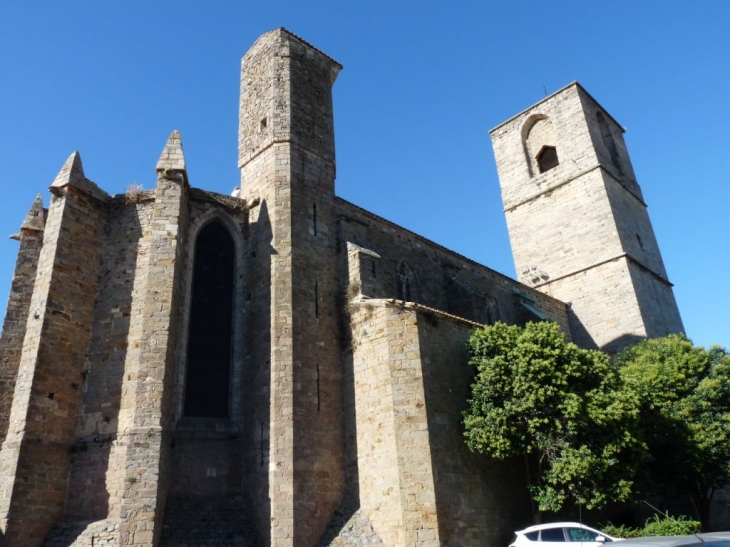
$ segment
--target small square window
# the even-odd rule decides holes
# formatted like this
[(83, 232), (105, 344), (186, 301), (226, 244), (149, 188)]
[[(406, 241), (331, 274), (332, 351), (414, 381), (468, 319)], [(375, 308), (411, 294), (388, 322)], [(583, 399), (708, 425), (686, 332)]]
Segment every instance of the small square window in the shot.
[(544, 146), (540, 151), (536, 157), (540, 173), (543, 173), (559, 165), (557, 152), (555, 147), (551, 146)]

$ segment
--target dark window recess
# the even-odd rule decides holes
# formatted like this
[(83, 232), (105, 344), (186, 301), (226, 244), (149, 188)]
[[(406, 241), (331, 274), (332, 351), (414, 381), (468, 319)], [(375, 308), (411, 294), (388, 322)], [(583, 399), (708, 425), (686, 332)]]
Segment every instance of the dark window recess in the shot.
[(191, 417), (204, 417), (225, 418), (229, 416), (230, 373), (232, 352), (233, 301), (235, 260), (233, 239), (227, 229), (220, 222), (212, 222), (200, 231), (196, 241), (187, 353), (187, 364), (184, 415)]
[(319, 298), (318, 283), (319, 282), (315, 281), (314, 292), (314, 306), (315, 318), (318, 318), (319, 314), (319, 303), (318, 305)]
[(499, 321), (500, 317), (498, 304), (496, 299), (492, 297), (487, 295), (485, 297), (485, 301), (487, 324), (491, 325)]
[(413, 301), (412, 296), (412, 283), (413, 285), (412, 273), (409, 267), (405, 262), (401, 262), (398, 269), (397, 290), (397, 299), (405, 301)]
[(636, 236), (637, 242), (639, 246), (642, 251), (644, 250), (644, 245), (642, 240), (639, 234), (637, 232)]
[(555, 147), (551, 146), (544, 146), (540, 151), (537, 156), (537, 160), (539, 168), (540, 173), (543, 173), (559, 165), (558, 157), (557, 152)]
[(317, 411), (320, 412), (321, 408), (320, 378), (320, 367), (321, 366), (317, 365), (317, 374), (316, 378), (317, 382)]
[(621, 165), (617, 148), (612, 132), (602, 113), (597, 110), (596, 115), (597, 120), (601, 133), (602, 139), (608, 151), (612, 162), (619, 172), (622, 172)]

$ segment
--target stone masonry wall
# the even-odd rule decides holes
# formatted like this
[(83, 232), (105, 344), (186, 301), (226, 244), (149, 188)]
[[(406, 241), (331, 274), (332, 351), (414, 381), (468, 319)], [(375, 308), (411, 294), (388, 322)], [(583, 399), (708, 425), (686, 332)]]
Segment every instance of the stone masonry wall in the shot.
[(376, 533), (388, 547), (420, 546), (440, 546), (433, 475), (416, 314), (381, 301), (351, 302), (355, 410), (357, 425), (357, 455), (359, 500), (363, 511), (369, 518)]
[(333, 110), (331, 87), (341, 67), (338, 63), (298, 38), (289, 37), (291, 92), (291, 203), (293, 312), (294, 416), (294, 467), (295, 471), (294, 514), (297, 523), (295, 545), (312, 545), (319, 540), (342, 498), (344, 488), (342, 380), (340, 358), (341, 309), (336, 255), (337, 245), (336, 217), (332, 205), (335, 179)]
[[(264, 509), (256, 512), (253, 524), (258, 539), (264, 545), (294, 545), (294, 525), (293, 412), (292, 299), (290, 145), (284, 141), (289, 137), (290, 107), (290, 79), (288, 75), (288, 56), (278, 55), (281, 45), (278, 34), (269, 33), (258, 40), (243, 59), (241, 81), (241, 112), (239, 131), (239, 165), (241, 169), (241, 195), (246, 200), (260, 199), (260, 204), (251, 220), (251, 257), (257, 257), (250, 280), (260, 281), (251, 289), (251, 305), (247, 314), (250, 367), (244, 378), (251, 376), (257, 392), (262, 394), (253, 413), (261, 424), (258, 443), (249, 443), (249, 447), (264, 444), (268, 438), (267, 466), (249, 451), (247, 459), (248, 505), (251, 509), (264, 504)], [(255, 334), (259, 330), (269, 335)], [(245, 437), (250, 442), (251, 434)]]
[(585, 122), (588, 128), (598, 161), (606, 172), (616, 181), (620, 184), (639, 201), (643, 204), (643, 195), (635, 175), (626, 144), (623, 137), (625, 130), (611, 115), (606, 112), (596, 100), (581, 87), (578, 87), (578, 94), (584, 113)]
[(242, 191), (246, 196), (261, 197), (261, 203), (249, 212), (249, 239), (247, 251), (245, 314), (243, 383), (248, 394), (243, 400), (243, 414), (246, 418), (243, 423), (244, 471), (243, 487), (246, 505), (251, 509), (252, 526), (261, 545), (268, 545), (271, 514), (269, 504), (269, 473), (273, 472), (270, 459), (271, 449), (270, 422), (272, 410), (270, 404), (271, 389), (272, 343), (276, 338), (272, 313), (272, 275), (274, 271), (273, 230), (269, 213), (269, 197), (275, 194), (273, 183), (276, 162), (282, 161), (278, 149), (281, 145), (275, 145), (258, 156), (246, 166), (242, 173), (253, 172), (260, 184), (249, 190), (249, 185), (242, 183)]
[(531, 520), (532, 514), (528, 496), (518, 494), (527, 490), (522, 458), (505, 461), (495, 460), (470, 451), (465, 444), (462, 413), (471, 394), (474, 369), (469, 366), (465, 343), (471, 333), (472, 325), (434, 312), (419, 311), (417, 316), (421, 362), (435, 490), (435, 496), (441, 546), (455, 546), (507, 545), (512, 538), (512, 532)]
[(340, 285), (338, 276), (336, 215), (333, 210), (331, 189), (334, 179), (334, 165), (302, 149), (294, 148), (291, 155), (292, 167), (292, 255), (294, 303), (293, 331), (295, 430), (294, 444), (295, 486), (295, 516), (301, 520), (301, 545), (311, 545), (319, 539), (342, 498), (344, 487), (344, 449), (341, 350), (342, 315)]
[(490, 324), (499, 321), (521, 324), (540, 319), (522, 306), (516, 292), (526, 295), (533, 303), (534, 307), (559, 324), (569, 338), (570, 328), (565, 304), (536, 290), (532, 289), (388, 221), (338, 198), (337, 203), (340, 222), (341, 241), (366, 250), (358, 267), (359, 277), (349, 279), (345, 283), (356, 283), (353, 287), (366, 296), (374, 298), (396, 298), (400, 264), (405, 261), (409, 266), (413, 278), (412, 299), (417, 302), (479, 323)]
[(670, 283), (665, 283), (652, 272), (634, 261), (629, 261), (628, 266), (632, 281), (634, 285), (643, 315), (647, 337), (660, 337), (672, 333), (683, 332), (683, 324)]
[(175, 131), (170, 137), (159, 163), (154, 208), (150, 230), (151, 236), (148, 277), (145, 290), (139, 360), (136, 378), (132, 378), (130, 387), (134, 393), (134, 416), (126, 435), (125, 471), (121, 509), (120, 545), (140, 547), (157, 543), (161, 535), (169, 473), (169, 455), (172, 420), (172, 394), (174, 382), (174, 354), (177, 342), (177, 333), (182, 276), (183, 251), (185, 244), (185, 227), (188, 222), (188, 186), (179, 134)]
[(412, 305), (356, 297), (349, 305), (352, 321), (352, 378), (355, 403), (356, 429), (357, 494), (361, 511), (384, 544), (389, 546), (438, 545), (468, 546), (495, 545), (509, 541), (504, 530), (511, 531), (531, 517), (529, 498), (513, 494), (526, 489), (523, 466), (519, 461), (499, 462), (470, 452), (464, 443), (461, 413), (465, 408), (473, 376), (464, 344), (474, 325), (437, 311), (429, 311)]
[[(643, 319), (637, 304), (635, 289), (625, 257), (619, 257), (573, 275), (559, 279), (542, 288), (554, 297), (572, 298), (573, 328), (575, 342), (583, 347), (594, 348), (598, 347), (610, 350), (618, 344), (635, 341), (646, 335)], [(595, 289), (591, 291), (583, 291), (584, 284), (589, 284)], [(616, 315), (617, 306), (624, 311), (619, 319)]]
[(607, 196), (610, 201), (613, 216), (621, 242), (621, 248), (636, 261), (653, 272), (668, 285), (667, 274), (656, 238), (648, 215), (648, 211), (645, 204), (632, 193), (628, 192), (625, 187), (605, 171), (603, 177)]
[(125, 376), (137, 373), (133, 367), (127, 368), (139, 346), (142, 293), (149, 255), (149, 238), (143, 237), (149, 230), (154, 208), (154, 194), (149, 193), (127, 204), (123, 195), (110, 204), (108, 224), (103, 245), (98, 294), (95, 304), (94, 320), (88, 358), (84, 369), (82, 406), (77, 429), (70, 483), (74, 496), (70, 497), (66, 509), (66, 519), (107, 518), (111, 508), (117, 506), (121, 500), (121, 491), (113, 491), (113, 486), (123, 479), (123, 469), (110, 466), (110, 454), (125, 436), (119, 437), (120, 414), (125, 404), (129, 413), (131, 401), (123, 399), (122, 392)]
[[(550, 282), (621, 254), (621, 242), (613, 223), (613, 215), (599, 168), (590, 172), (566, 185), (557, 188), (522, 204), (517, 208), (506, 212), (507, 220), (516, 268), (522, 282), (530, 282), (531, 267), (535, 266), (542, 276), (538, 283)], [(541, 245), (533, 243), (538, 233)]]

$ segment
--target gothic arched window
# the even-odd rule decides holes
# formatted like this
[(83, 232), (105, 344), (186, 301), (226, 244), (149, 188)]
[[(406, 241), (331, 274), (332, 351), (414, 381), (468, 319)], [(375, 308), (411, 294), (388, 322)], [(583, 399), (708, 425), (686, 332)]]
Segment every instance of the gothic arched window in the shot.
[(230, 233), (222, 223), (214, 220), (199, 231), (195, 247), (188, 339), (184, 406), (183, 415), (190, 417), (202, 417), (229, 418), (229, 407), (231, 374), (234, 295), (235, 246)]
[(556, 146), (557, 142), (556, 135), (551, 120), (543, 114), (535, 114), (528, 119), (522, 129), (523, 143), (524, 151), (526, 156), (528, 172), (531, 178), (537, 173), (543, 173), (555, 167), (559, 164)]

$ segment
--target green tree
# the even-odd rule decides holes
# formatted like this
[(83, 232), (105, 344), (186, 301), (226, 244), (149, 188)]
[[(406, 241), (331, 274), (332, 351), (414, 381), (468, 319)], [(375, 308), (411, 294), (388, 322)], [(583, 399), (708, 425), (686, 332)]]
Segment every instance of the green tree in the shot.
[(651, 459), (644, 467), (640, 475), (646, 489), (668, 495), (690, 493), (701, 521), (707, 528), (710, 502), (716, 490), (728, 484), (730, 475), (730, 354), (719, 346), (708, 349), (693, 346), (691, 341), (680, 335), (670, 335), (665, 337), (647, 340), (626, 348), (614, 357), (625, 385), (636, 393), (641, 401), (640, 428), (642, 438), (649, 448)]
[(627, 500), (631, 494), (634, 471), (645, 456), (644, 447), (633, 435), (638, 413), (638, 402), (633, 394), (622, 389), (619, 376), (603, 352), (585, 350), (567, 342), (556, 323), (530, 323), (524, 328), (500, 323), (475, 330), (468, 341), (472, 364), (477, 370), (468, 409), (464, 413), (466, 441), (471, 450), (502, 459), (522, 455), (528, 463), (531, 493), (540, 510), (558, 511), (568, 502), (579, 503), (590, 509), (602, 507), (609, 502)]

